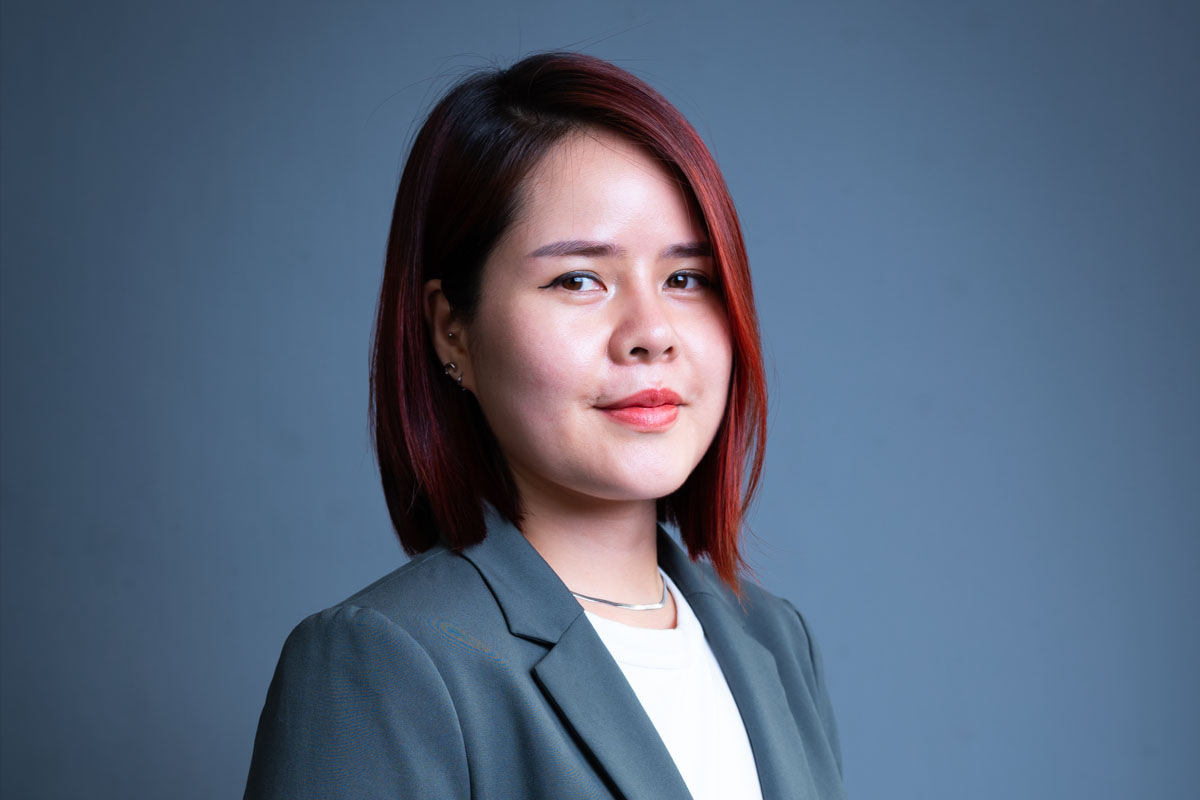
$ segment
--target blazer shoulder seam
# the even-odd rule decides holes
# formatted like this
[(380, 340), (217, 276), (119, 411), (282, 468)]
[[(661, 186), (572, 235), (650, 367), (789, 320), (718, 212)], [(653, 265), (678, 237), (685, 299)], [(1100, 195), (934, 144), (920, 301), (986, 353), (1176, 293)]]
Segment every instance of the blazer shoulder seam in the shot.
[(369, 606), (361, 606), (357, 601), (369, 593), (398, 579), (404, 574), (415, 571), (427, 564), (451, 551), (443, 549), (435, 552), (428, 552), (422, 553), (347, 597), (337, 605), (353, 605), (369, 609)]

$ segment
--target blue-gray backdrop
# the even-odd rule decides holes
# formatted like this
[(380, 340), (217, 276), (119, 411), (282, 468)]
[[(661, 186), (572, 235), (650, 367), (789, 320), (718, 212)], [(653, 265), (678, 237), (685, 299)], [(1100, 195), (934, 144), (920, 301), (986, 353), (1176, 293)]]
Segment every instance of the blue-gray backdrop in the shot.
[(763, 583), (807, 612), (823, 645), (855, 798), (1187, 798), (1200, 786), (1200, 376), (1200, 13), (1195, 2), (806, 2), (772, 5), (676, 2), (549, 3), (4, 2), (2, 8), (2, 285), (2, 751), (0, 789), (6, 798), (239, 796), (265, 691), (283, 639), (294, 623), (400, 564), (367, 440), (367, 353), (391, 202), (414, 121), (461, 71), (556, 47), (586, 49), (648, 78), (691, 118), (718, 156), (743, 216), (772, 366), (770, 448), (750, 554)]

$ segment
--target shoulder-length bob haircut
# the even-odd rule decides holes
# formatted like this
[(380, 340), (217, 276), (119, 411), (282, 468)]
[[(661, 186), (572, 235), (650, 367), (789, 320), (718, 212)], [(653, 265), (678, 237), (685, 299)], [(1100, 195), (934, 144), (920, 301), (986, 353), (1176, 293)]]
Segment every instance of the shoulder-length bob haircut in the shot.
[(765, 445), (766, 389), (758, 326), (745, 247), (734, 205), (714, 158), (683, 115), (645, 82), (601, 59), (577, 53), (557, 52), (529, 56), (509, 68), (478, 71), (460, 81), (435, 105), (414, 140), (399, 186), (389, 235), (371, 359), (372, 432), (390, 516), (404, 550), (412, 555), (440, 541), (455, 549), (480, 542), (486, 534), (484, 500), (519, 527), (522, 505), (507, 465), (472, 393), (462, 391), (445, 376), (424, 319), (423, 290), (426, 280), (439, 279), (455, 314), (468, 323), (478, 304), (481, 269), (497, 241), (519, 214), (522, 180), (557, 141), (582, 129), (605, 129), (641, 145), (673, 174), (694, 200), (708, 237), (732, 337), (732, 373), (725, 415), (710, 448), (680, 489), (658, 501), (658, 520), (676, 524), (693, 560), (705, 555), (725, 582), (737, 591), (744, 564), (739, 551), (740, 525), (759, 482)]

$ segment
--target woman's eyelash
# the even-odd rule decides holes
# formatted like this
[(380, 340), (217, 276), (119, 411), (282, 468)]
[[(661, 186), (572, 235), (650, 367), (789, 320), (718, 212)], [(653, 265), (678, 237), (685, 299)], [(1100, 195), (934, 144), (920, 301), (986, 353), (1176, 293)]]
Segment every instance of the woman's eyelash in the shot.
[(709, 276), (703, 273), (688, 271), (682, 271), (671, 274), (666, 281), (670, 282), (678, 277), (695, 279), (701, 288), (712, 288), (713, 282)]
[[(673, 272), (665, 281), (670, 288), (698, 288), (709, 289), (713, 288), (713, 279), (704, 273), (688, 271)], [(569, 287), (568, 283), (591, 280), (603, 288), (603, 284), (595, 274), (581, 271), (573, 271), (557, 277), (547, 284), (539, 287), (539, 289), (562, 288), (572, 291), (583, 291), (583, 286)], [(680, 278), (695, 280), (698, 287), (686, 287), (670, 286), (671, 282)]]
[[(598, 277), (591, 273), (585, 272), (575, 271), (560, 275), (547, 284), (537, 288), (544, 289), (558, 287), (567, 288), (567, 282), (577, 280), (592, 280), (598, 284), (602, 285)], [(579, 291), (579, 289), (574, 289), (574, 291)]]

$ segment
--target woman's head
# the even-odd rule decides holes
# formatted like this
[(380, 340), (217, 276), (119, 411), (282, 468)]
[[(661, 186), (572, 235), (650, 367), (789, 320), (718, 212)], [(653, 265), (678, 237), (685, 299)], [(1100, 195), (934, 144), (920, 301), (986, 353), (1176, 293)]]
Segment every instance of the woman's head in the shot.
[(731, 342), (706, 233), (684, 187), (639, 145), (600, 129), (584, 128), (557, 141), (523, 180), (513, 221), (493, 247), (482, 268), (476, 305), (470, 318), (455, 313), (436, 278), (426, 282), (427, 310), (434, 349), (477, 401), (505, 460), (526, 510), (572, 507), (593, 501), (652, 501), (678, 490), (707, 450), (723, 417), (729, 388)]
[[(733, 583), (740, 563), (737, 546), (742, 514), (759, 476), (765, 425), (765, 387), (747, 262), (736, 215), (719, 171), (703, 144), (676, 109), (641, 81), (606, 62), (578, 54), (555, 53), (528, 58), (507, 70), (479, 73), (460, 83), (435, 107), (417, 137), (399, 186), (378, 313), (372, 368), (374, 433), (384, 488), (396, 531), (408, 552), (424, 550), (440, 538), (455, 547), (473, 543), (484, 536), (483, 500), (519, 524), (524, 493), (610, 500), (658, 498), (659, 518), (676, 522), (692, 556), (708, 555), (723, 578)], [(618, 409), (634, 395), (635, 408)]]

